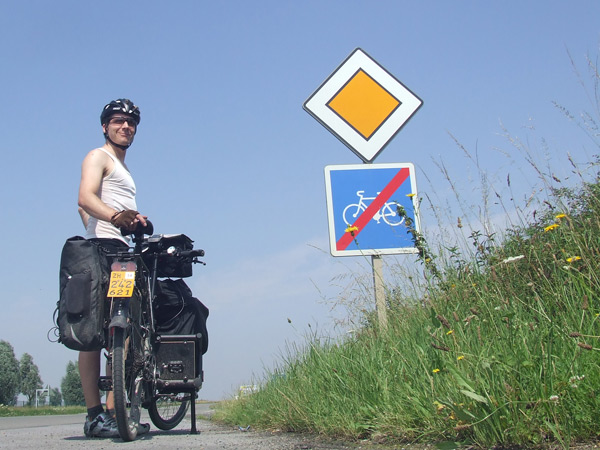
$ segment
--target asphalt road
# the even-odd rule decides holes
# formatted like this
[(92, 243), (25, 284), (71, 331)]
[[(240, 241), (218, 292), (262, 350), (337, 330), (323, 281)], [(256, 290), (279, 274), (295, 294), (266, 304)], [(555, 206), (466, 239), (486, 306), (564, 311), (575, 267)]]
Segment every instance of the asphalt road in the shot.
[[(361, 446), (348, 446), (344, 444), (332, 442), (323, 442), (309, 436), (291, 433), (277, 433), (253, 431), (251, 427), (248, 431), (241, 431), (239, 427), (226, 427), (207, 420), (210, 413), (210, 405), (200, 403), (197, 407), (197, 428), (200, 433), (195, 435), (189, 435), (191, 424), (189, 414), (178, 427), (170, 431), (159, 430), (151, 424), (151, 431), (132, 442), (126, 443), (119, 439), (86, 438), (83, 433), (84, 414), (78, 415), (11, 417), (0, 418), (0, 449), (62, 450), (67, 449), (90, 450), (114, 448), (118, 446), (124, 449), (150, 449), (241, 450), (312, 450), (361, 448)], [(142, 421), (152, 423), (147, 416), (143, 416)]]

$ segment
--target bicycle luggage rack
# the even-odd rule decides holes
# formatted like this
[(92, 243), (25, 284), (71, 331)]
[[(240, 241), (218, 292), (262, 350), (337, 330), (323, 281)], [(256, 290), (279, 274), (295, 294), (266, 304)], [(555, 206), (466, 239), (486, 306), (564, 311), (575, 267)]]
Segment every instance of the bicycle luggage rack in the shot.
[(202, 357), (200, 353), (202, 334), (194, 335), (158, 335), (156, 341), (156, 362), (159, 375), (156, 381), (156, 385), (160, 393), (190, 393), (191, 411), (191, 427), (190, 434), (197, 434), (196, 421), (196, 409), (195, 405), (196, 395), (202, 385), (203, 380)]

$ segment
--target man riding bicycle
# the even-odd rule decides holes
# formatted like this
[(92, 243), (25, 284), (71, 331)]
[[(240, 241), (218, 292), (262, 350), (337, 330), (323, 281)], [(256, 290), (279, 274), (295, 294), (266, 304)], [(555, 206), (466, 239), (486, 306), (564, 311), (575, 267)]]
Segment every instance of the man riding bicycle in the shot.
[[(127, 249), (129, 245), (129, 238), (123, 237), (120, 230), (124, 229), (133, 231), (139, 224), (146, 226), (147, 217), (137, 212), (135, 183), (125, 163), (126, 153), (133, 141), (140, 121), (140, 109), (127, 99), (118, 99), (107, 104), (102, 111), (100, 118), (105, 140), (104, 145), (89, 152), (82, 162), (78, 201), (80, 215), (86, 230), (86, 239), (96, 241), (110, 253), (115, 253), (120, 249)], [(79, 355), (79, 368), (83, 392), (88, 413), (84, 427), (84, 434), (89, 437), (119, 437), (117, 426), (112, 413), (113, 408), (112, 392), (108, 393), (106, 402), (107, 412), (102, 406), (98, 384), (101, 362), (101, 351), (82, 352)], [(138, 434), (149, 431), (149, 425), (145, 424), (139, 427)]]

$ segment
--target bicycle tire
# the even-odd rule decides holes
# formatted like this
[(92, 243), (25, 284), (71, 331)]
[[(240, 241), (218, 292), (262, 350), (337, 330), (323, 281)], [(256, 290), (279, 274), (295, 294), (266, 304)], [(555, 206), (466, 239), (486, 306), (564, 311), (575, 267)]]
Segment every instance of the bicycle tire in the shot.
[(148, 413), (154, 425), (161, 430), (171, 430), (181, 422), (186, 415), (189, 405), (188, 396), (180, 400), (176, 395), (156, 395), (151, 401), (151, 403), (148, 409)]
[(130, 332), (131, 326), (126, 329), (115, 327), (113, 337), (112, 373), (113, 381), (113, 390), (117, 427), (121, 438), (125, 441), (131, 441), (136, 439), (140, 417), (140, 407), (142, 391), (142, 380), (135, 371), (133, 361), (135, 353), (135, 340)]

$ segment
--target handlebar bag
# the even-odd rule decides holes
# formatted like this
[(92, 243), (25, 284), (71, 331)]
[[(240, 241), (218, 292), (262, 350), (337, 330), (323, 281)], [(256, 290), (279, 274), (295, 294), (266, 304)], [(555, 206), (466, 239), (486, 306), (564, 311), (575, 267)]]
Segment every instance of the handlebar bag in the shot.
[(71, 349), (81, 351), (90, 351), (99, 350), (106, 346), (106, 338), (104, 328), (106, 296), (109, 282), (110, 268), (106, 254), (97, 243), (85, 239), (78, 235), (67, 240), (62, 248), (59, 277), (59, 300), (57, 304), (57, 324), (59, 331), (59, 342)]
[[(166, 255), (162, 255), (158, 257), (157, 276), (163, 278), (169, 277), (178, 278), (186, 278), (192, 276), (192, 261), (188, 258)], [(164, 251), (171, 247), (175, 247), (178, 250), (193, 250), (193, 242), (189, 237), (184, 234), (173, 234), (171, 235), (155, 235), (148, 238), (149, 248), (153, 250)], [(150, 254), (146, 254), (144, 258), (145, 262), (150, 266), (152, 260)]]

